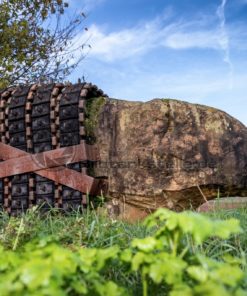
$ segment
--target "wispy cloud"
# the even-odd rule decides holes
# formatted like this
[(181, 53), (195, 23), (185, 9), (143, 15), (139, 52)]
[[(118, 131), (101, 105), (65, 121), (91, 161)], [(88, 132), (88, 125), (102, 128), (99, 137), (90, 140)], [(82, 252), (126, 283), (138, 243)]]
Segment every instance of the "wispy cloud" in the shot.
[(127, 29), (107, 34), (100, 28), (96, 25), (93, 25), (90, 27), (88, 32), (89, 42), (92, 47), (91, 56), (95, 56), (100, 59), (107, 61), (114, 61), (120, 59), (128, 58), (134, 56), (140, 55), (147, 52), (158, 45), (156, 44), (157, 38), (154, 33), (156, 31), (157, 25), (151, 22), (142, 27), (136, 27), (131, 29)]
[(219, 49), (218, 35), (216, 31), (212, 30), (200, 30), (202, 31), (180, 32), (176, 32), (169, 34), (171, 35), (166, 36), (165, 42), (162, 44), (165, 46), (174, 49), (181, 49), (196, 48), (207, 49), (205, 48), (215, 49)]
[(229, 83), (231, 89), (233, 86), (233, 65), (230, 57), (230, 53), (229, 38), (226, 27), (225, 9), (227, 2), (227, 0), (222, 0), (222, 1), (218, 8), (217, 9), (217, 14), (219, 18), (220, 24), (220, 34), (218, 39), (219, 41), (219, 43), (222, 49), (224, 54), (223, 61), (228, 65), (229, 69)]
[[(171, 97), (214, 106), (224, 110), (237, 117), (246, 124), (246, 82), (246, 63), (247, 45), (246, 21), (241, 10), (241, 17), (237, 19), (236, 15), (247, 0), (216, 0), (212, 5), (188, 12), (184, 13), (174, 5), (169, 17), (159, 16), (150, 20), (138, 19), (135, 26), (116, 29), (116, 25), (123, 25), (122, 21), (118, 23), (114, 21), (114, 27), (110, 21), (104, 25), (96, 23), (88, 27), (88, 32), (84, 32), (77, 36), (78, 43), (89, 38), (89, 42), (92, 47), (87, 59), (85, 59), (76, 75), (83, 73), (87, 79), (92, 80), (103, 89), (110, 96), (125, 99), (136, 100), (145, 100), (157, 97)], [(232, 106), (232, 97), (236, 103)], [(130, 24), (135, 22), (132, 17)], [(233, 61), (234, 63), (234, 76), (233, 73)], [(237, 3), (237, 7), (233, 7)]]
[[(104, 61), (113, 62), (117, 60), (122, 59), (137, 57), (149, 52), (154, 49), (163, 47), (178, 50), (198, 48), (199, 49), (209, 49), (223, 51), (224, 56), (223, 60), (229, 67), (232, 76), (233, 70), (233, 66), (230, 58), (229, 41), (229, 37), (226, 29), (225, 18), (225, 10), (226, 0), (222, 0), (221, 4), (217, 10), (217, 14), (215, 18), (208, 18), (189, 20), (184, 20), (168, 22), (159, 17), (155, 19), (134, 27), (112, 32), (107, 32), (108, 29), (100, 27), (95, 24), (91, 25), (88, 32), (84, 32), (80, 37), (77, 37), (78, 41), (90, 39), (89, 43), (92, 47), (90, 56)], [(221, 24), (217, 26), (217, 17)]]
[[(189, 32), (183, 31), (188, 28), (188, 24), (182, 23), (173, 23), (162, 27), (162, 25), (159, 21), (155, 20), (146, 23), (142, 26), (137, 26), (133, 28), (107, 33), (101, 28), (94, 24), (89, 29), (88, 33), (84, 33), (81, 38), (85, 39), (89, 38), (92, 49), (91, 55), (105, 61), (114, 61), (120, 59), (128, 58), (146, 53), (153, 49), (160, 47), (164, 47), (174, 49), (201, 48), (205, 48), (220, 49), (221, 47), (218, 32), (209, 30), (187, 31)], [(194, 24), (190, 23), (191, 28)]]

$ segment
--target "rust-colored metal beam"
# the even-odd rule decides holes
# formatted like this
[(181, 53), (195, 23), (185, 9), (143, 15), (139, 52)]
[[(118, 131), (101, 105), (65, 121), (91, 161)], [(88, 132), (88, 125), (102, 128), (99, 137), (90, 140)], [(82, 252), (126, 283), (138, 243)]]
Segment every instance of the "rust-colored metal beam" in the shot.
[[(86, 160), (93, 161), (100, 160), (97, 152), (96, 147), (92, 147), (93, 149), (88, 145), (84, 143), (80, 143), (82, 144), (57, 149), (35, 154), (31, 154), (21, 151), (21, 154), (18, 156), (4, 161), (0, 163), (0, 178), (8, 177), (8, 176), (38, 171), (38, 170), (55, 167)], [(13, 147), (0, 143), (0, 157), (3, 159), (9, 158), (13, 151)]]
[(69, 163), (87, 160), (95, 161), (99, 159), (98, 153), (96, 147), (88, 145), (83, 142), (83, 144), (61, 148), (36, 154), (31, 154), (11, 146), (1, 143), (0, 144), (0, 159), (6, 160), (0, 163), (0, 178), (30, 172), (34, 172), (39, 175), (66, 186), (84, 193), (94, 194), (98, 194), (100, 190), (100, 180), (94, 178), (67, 168), (63, 166), (61, 166)]
[(87, 193), (93, 195), (101, 194), (100, 193), (100, 188), (98, 188), (99, 183), (100, 184), (99, 180), (87, 175), (78, 172), (64, 167), (58, 167), (56, 168), (42, 170), (35, 172), (39, 175), (49, 179), (53, 181), (64, 185), (79, 191), (83, 193)]

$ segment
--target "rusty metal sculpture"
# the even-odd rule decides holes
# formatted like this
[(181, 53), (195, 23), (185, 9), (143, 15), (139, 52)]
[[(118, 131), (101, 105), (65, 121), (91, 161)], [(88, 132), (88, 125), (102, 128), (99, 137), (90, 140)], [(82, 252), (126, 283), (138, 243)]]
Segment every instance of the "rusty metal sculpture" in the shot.
[(0, 132), (1, 136), (0, 151), (0, 196), (0, 203), (7, 212), (15, 215), (30, 208), (34, 205), (43, 205), (43, 208), (55, 207), (66, 210), (86, 206), (86, 195), (98, 195), (106, 188), (106, 180), (87, 175), (87, 169), (89, 165), (99, 160), (99, 153), (96, 147), (89, 142), (84, 125), (86, 100), (106, 95), (94, 85), (85, 83), (79, 83), (74, 85), (52, 84), (13, 87), (1, 92), (0, 111)]

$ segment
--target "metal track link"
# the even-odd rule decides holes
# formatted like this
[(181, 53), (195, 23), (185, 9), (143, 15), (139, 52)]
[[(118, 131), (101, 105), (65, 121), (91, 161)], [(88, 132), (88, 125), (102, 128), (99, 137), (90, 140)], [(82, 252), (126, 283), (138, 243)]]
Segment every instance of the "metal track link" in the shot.
[[(57, 137), (57, 130), (58, 130), (56, 122), (57, 122), (57, 118), (56, 116), (57, 114), (56, 109), (58, 105), (59, 107), (59, 101), (61, 97), (61, 91), (65, 85), (61, 84), (56, 84), (53, 89), (52, 92), (52, 96), (50, 104), (50, 123), (51, 129), (52, 145), (52, 149), (56, 149), (59, 148), (59, 140)], [(61, 208), (62, 206), (61, 189), (61, 185), (55, 182), (54, 185), (54, 204), (55, 208)]]
[[(8, 127), (9, 125), (9, 144), (12, 146), (27, 152), (32, 153), (31, 131), (30, 127), (31, 123), (29, 119), (30, 116), (32, 100), (36, 89), (35, 85), (30, 88), (30, 86), (20, 86), (13, 92), (9, 102)], [(9, 203), (9, 211), (14, 215), (18, 215), (20, 212), (25, 211), (32, 206), (29, 195), (30, 195), (29, 185), (32, 181), (32, 174), (20, 174), (10, 178), (11, 184), (11, 200)]]
[[(79, 126), (80, 113), (78, 108), (80, 95), (83, 88), (84, 84), (77, 84), (75, 85), (71, 85), (64, 88), (59, 104), (59, 110), (58, 114), (59, 126), (58, 125), (60, 147), (64, 147), (69, 146), (80, 144), (80, 124)], [(62, 205), (62, 209), (67, 212), (73, 210), (80, 210), (83, 208), (82, 197), (82, 193), (78, 191), (73, 190), (70, 188), (63, 185), (61, 189)], [(67, 166), (69, 168), (81, 172), (82, 163), (75, 163)], [(84, 136), (84, 140), (86, 139)]]
[[(33, 155), (32, 159), (42, 170), (45, 166), (46, 159), (42, 152), (70, 146), (72, 149), (76, 149), (75, 145), (86, 143), (90, 143), (90, 139), (86, 136), (85, 123), (86, 100), (97, 97), (106, 95), (94, 85), (86, 83), (79, 83), (74, 85), (53, 84), (45, 85), (20, 86), (0, 92), (1, 99), (0, 104), (0, 134), (2, 143), (15, 147)], [(0, 179), (0, 205), (11, 214), (16, 215), (35, 205), (41, 206), (45, 210), (52, 207), (59, 208), (66, 212), (73, 210), (83, 209), (87, 204), (88, 197), (85, 191), (80, 192), (64, 185), (56, 183), (60, 179), (49, 174), (43, 174), (46, 178), (40, 175), (26, 171), (31, 173), (26, 173), (22, 170), (23, 173), (10, 177), (4, 177), (4, 179)], [(71, 159), (65, 167), (79, 172), (88, 178), (89, 168), (96, 159), (89, 156), (88, 160), (73, 163), (73, 159)], [(69, 151), (72, 158), (76, 150)], [(64, 170), (62, 166), (56, 169)], [(93, 155), (91, 149), (89, 155)], [(50, 177), (53, 181), (46, 179)], [(91, 180), (86, 182), (93, 182), (92, 177)], [(68, 173), (65, 168), (64, 173)], [(69, 182), (61, 181), (65, 184)], [(1, 157), (5, 157), (3, 153)]]
[[(54, 104), (55, 96), (53, 96), (54, 84), (43, 86), (39, 86), (36, 94), (34, 97), (31, 117), (32, 127), (32, 140), (34, 148), (34, 153), (37, 153), (51, 150), (53, 149), (52, 140), (52, 130), (51, 109)], [(55, 193), (54, 182), (47, 179), (36, 174), (35, 179), (35, 194), (36, 204), (44, 209), (50, 208), (55, 206)], [(42, 167), (44, 159), (35, 159), (40, 165)]]
[[(12, 88), (8, 89), (2, 93), (1, 94), (1, 105), (0, 103), (1, 109), (0, 113), (1, 127), (1, 143), (9, 144), (8, 122), (8, 120), (9, 106), (8, 106), (13, 90)], [(11, 198), (11, 185), (10, 178), (4, 178), (1, 182), (1, 186), (2, 190), (1, 195), (1, 203), (3, 208), (9, 213), (11, 212), (10, 206)]]

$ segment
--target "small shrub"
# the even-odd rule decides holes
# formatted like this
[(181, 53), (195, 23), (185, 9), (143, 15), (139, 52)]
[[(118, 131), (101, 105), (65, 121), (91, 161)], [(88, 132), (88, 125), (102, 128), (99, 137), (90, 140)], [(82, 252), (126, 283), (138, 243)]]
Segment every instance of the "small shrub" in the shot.
[[(124, 295), (141, 295), (198, 296), (236, 296), (245, 295), (244, 288), (246, 277), (244, 271), (246, 265), (244, 257), (238, 257), (222, 252), (222, 256), (218, 255), (217, 260), (207, 256), (204, 250), (204, 244), (211, 240), (217, 243), (223, 243), (241, 232), (239, 221), (235, 219), (221, 221), (192, 212), (175, 213), (166, 209), (160, 209), (145, 220), (147, 237), (131, 239), (130, 245), (123, 250), (123, 242), (118, 246), (92, 248), (76, 244), (61, 245), (59, 236), (43, 236), (34, 238), (31, 242), (19, 246), (25, 238), (30, 237), (26, 227), (31, 225), (29, 219), (22, 217), (19, 223), (14, 218), (8, 226), (11, 233), (13, 227), (16, 237), (11, 243), (12, 249), (8, 248), (9, 242), (0, 248), (0, 291), (3, 296), (18, 295), (107, 295), (111, 296)], [(141, 284), (141, 290), (135, 291), (131, 285), (134, 280)], [(93, 234), (92, 226), (97, 222), (93, 222), (88, 231)], [(80, 217), (78, 221), (83, 222)]]
[(241, 264), (245, 264), (244, 260), (237, 258), (233, 258), (229, 256), (216, 261), (202, 254), (202, 244), (208, 239), (214, 237), (221, 239), (227, 239), (232, 235), (240, 233), (241, 229), (239, 225), (239, 221), (235, 219), (230, 219), (225, 221), (217, 220), (213, 220), (200, 214), (192, 212), (175, 213), (166, 209), (160, 209), (147, 218), (145, 222), (148, 228), (155, 228), (154, 235), (143, 239), (134, 239), (129, 249), (125, 250), (121, 257), (122, 260), (128, 263), (132, 272), (141, 271), (143, 287), (143, 295), (149, 295), (148, 283), (159, 285), (165, 284), (167, 288), (167, 294), (171, 296), (204, 295), (210, 296), (223, 295), (244, 295), (244, 291), (241, 288), (241, 283), (244, 278), (244, 273), (241, 268)]

